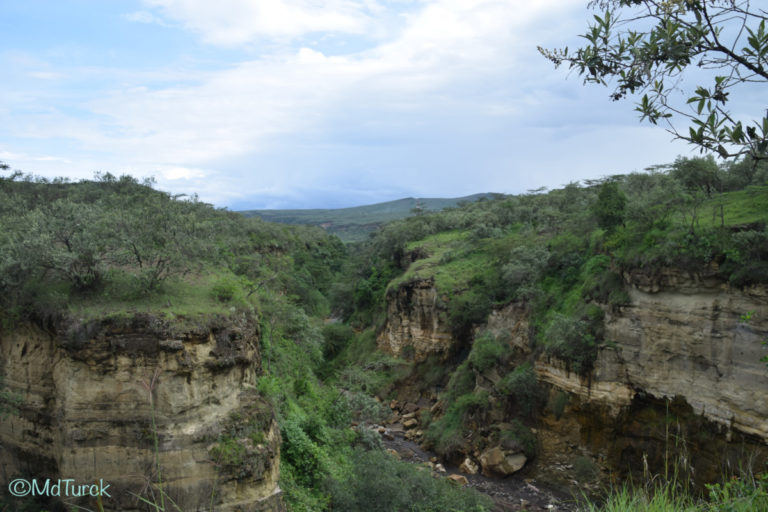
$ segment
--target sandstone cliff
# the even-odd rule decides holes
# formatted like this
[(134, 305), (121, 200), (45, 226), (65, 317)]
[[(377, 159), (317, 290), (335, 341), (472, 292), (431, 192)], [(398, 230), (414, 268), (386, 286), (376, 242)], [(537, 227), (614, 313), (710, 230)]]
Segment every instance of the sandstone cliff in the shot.
[[(8, 387), (20, 393), (24, 402), (19, 414), (0, 420), (0, 481), (9, 482), (15, 478), (71, 478), (82, 484), (102, 480), (112, 486), (102, 503), (107, 510), (144, 510), (136, 495), (152, 499), (146, 484), (163, 479), (166, 493), (183, 510), (208, 510), (212, 503), (217, 510), (277, 511), (284, 509), (278, 483), (280, 434), (269, 406), (261, 401), (253, 387), (260, 370), (257, 322), (247, 313), (234, 313), (227, 317), (211, 317), (171, 321), (148, 315), (88, 322), (60, 322), (46, 330), (28, 324), (0, 335), (0, 358)], [(158, 443), (159, 472), (154, 449), (155, 435)], [(76, 502), (93, 508), (93, 500)], [(222, 443), (228, 443), (229, 451), (222, 449)]]
[(378, 338), (378, 347), (384, 352), (416, 361), (423, 361), (431, 354), (445, 356), (453, 346), (454, 340), (438, 306), (438, 295), (432, 280), (416, 280), (388, 290), (387, 295), (387, 323)]
[[(591, 375), (580, 375), (567, 371), (567, 365), (530, 345), (528, 311), (522, 304), (512, 304), (491, 314), (485, 327), (495, 332), (505, 331), (518, 360), (533, 358), (538, 381), (549, 391), (550, 405), (541, 413), (538, 426), (539, 458), (550, 462), (560, 460), (565, 453), (591, 457), (598, 463), (613, 470), (641, 469), (644, 457), (654, 471), (662, 467), (675, 444), (699, 481), (711, 480), (746, 463), (748, 458), (763, 460), (768, 454), (768, 369), (759, 359), (768, 352), (762, 342), (768, 338), (768, 292), (763, 285), (742, 290), (731, 288), (712, 274), (693, 274), (668, 269), (651, 277), (639, 271), (624, 275), (629, 304), (615, 309), (605, 306), (605, 345), (600, 351)], [(411, 346), (417, 362), (432, 353), (444, 354), (451, 351), (450, 329), (434, 307), (437, 292), (429, 281), (407, 283), (388, 294), (388, 322), (378, 340), (381, 349), (401, 355), (405, 346)], [(560, 410), (553, 412), (552, 401), (560, 400)]]

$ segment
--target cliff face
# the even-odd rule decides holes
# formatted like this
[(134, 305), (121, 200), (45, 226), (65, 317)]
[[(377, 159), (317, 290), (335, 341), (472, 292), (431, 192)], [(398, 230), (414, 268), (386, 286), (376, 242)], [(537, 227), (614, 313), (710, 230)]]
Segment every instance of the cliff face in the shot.
[[(271, 410), (253, 389), (260, 367), (257, 322), (247, 314), (232, 314), (229, 318), (211, 317), (187, 327), (150, 316), (59, 326), (49, 332), (29, 325), (0, 336), (0, 354), (8, 388), (20, 393), (23, 400), (20, 414), (0, 420), (0, 478), (7, 483), (15, 478), (72, 479), (79, 483), (103, 482), (111, 486), (102, 502), (106, 510), (136, 510), (145, 508), (134, 495), (149, 496), (146, 483), (162, 478), (167, 495), (183, 510), (207, 509), (212, 502), (218, 510), (282, 511), (281, 493), (277, 483), (279, 472), (279, 432)], [(223, 455), (222, 443), (229, 443), (237, 457)], [(159, 472), (154, 449), (155, 435), (158, 443)], [(236, 428), (238, 422), (249, 428)]]
[[(660, 447), (683, 443), (695, 456), (688, 459), (697, 480), (705, 481), (720, 477), (724, 470), (736, 468), (750, 457), (765, 458), (768, 453), (768, 369), (759, 359), (767, 353), (763, 342), (768, 336), (768, 291), (762, 286), (741, 290), (731, 289), (716, 278), (669, 270), (652, 277), (637, 272), (625, 275), (630, 304), (615, 311), (606, 310), (606, 339), (614, 345), (600, 350), (594, 372), (586, 378), (567, 372), (564, 364), (555, 360), (538, 359), (535, 368), (540, 380), (571, 396), (570, 412), (579, 420), (568, 429), (573, 434), (575, 426), (582, 443), (592, 452), (612, 465), (625, 468), (643, 457), (659, 466), (664, 463)], [(551, 417), (549, 424), (557, 429)]]
[(418, 280), (387, 290), (387, 322), (377, 341), (379, 349), (396, 356), (401, 356), (418, 362), (423, 361), (431, 354), (445, 356), (453, 346), (453, 340), (450, 329), (442, 317), (438, 307), (438, 296), (432, 280)]
[[(668, 270), (652, 277), (639, 272), (624, 275), (630, 303), (616, 310), (605, 307), (605, 338), (609, 344), (601, 349), (592, 374), (584, 377), (568, 371), (565, 363), (535, 351), (529, 340), (527, 309), (515, 303), (491, 314), (486, 327), (493, 331), (506, 331), (518, 356), (535, 359), (534, 367), (540, 383), (550, 391), (550, 406), (542, 413), (539, 431), (540, 457), (551, 462), (567, 451), (588, 455), (614, 469), (641, 468), (644, 456), (652, 467), (663, 467), (665, 448), (678, 441), (697, 456), (688, 460), (700, 481), (721, 477), (723, 460), (732, 463), (732, 470), (752, 452), (763, 458), (768, 454), (768, 369), (759, 359), (768, 352), (762, 342), (768, 338), (768, 292), (764, 286), (742, 290), (732, 289), (717, 278)], [(448, 327), (431, 321), (414, 336), (414, 328), (406, 329), (421, 320), (440, 317), (427, 309), (436, 294), (429, 282), (410, 284), (410, 289), (390, 293), (388, 324), (380, 338), (380, 344), (394, 353), (411, 343), (417, 355), (450, 351), (450, 342), (432, 333), (449, 333)], [(559, 394), (560, 408), (555, 415), (551, 409)]]

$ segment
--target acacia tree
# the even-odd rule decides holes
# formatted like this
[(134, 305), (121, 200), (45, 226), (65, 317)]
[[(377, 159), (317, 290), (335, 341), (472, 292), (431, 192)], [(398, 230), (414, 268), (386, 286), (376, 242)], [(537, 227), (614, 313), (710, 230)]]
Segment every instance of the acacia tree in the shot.
[[(549, 50), (539, 47), (539, 51), (557, 66), (566, 63), (588, 82), (615, 86), (610, 98), (620, 100), (629, 94), (642, 93), (636, 109), (644, 120), (657, 124), (662, 121), (674, 136), (697, 146), (703, 151), (715, 151), (723, 157), (748, 155), (756, 159), (768, 159), (768, 105), (753, 113), (750, 119), (739, 119), (729, 109), (731, 94), (752, 84), (768, 84), (768, 10), (754, 7), (749, 0), (596, 0), (589, 3), (589, 8), (598, 9), (604, 14), (594, 16), (595, 22), (582, 37), (587, 40), (587, 45), (571, 53), (568, 48)], [(710, 70), (709, 83), (696, 86), (694, 95), (681, 94), (684, 72), (692, 67)], [(677, 127), (674, 118), (688, 120), (688, 131)]]

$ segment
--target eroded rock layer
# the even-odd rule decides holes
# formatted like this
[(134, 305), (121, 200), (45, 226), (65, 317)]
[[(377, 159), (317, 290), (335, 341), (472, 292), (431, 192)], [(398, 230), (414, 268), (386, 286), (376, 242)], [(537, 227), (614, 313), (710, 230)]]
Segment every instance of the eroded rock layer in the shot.
[(389, 290), (387, 294), (387, 323), (378, 338), (378, 346), (382, 351), (416, 361), (423, 361), (431, 354), (444, 356), (452, 349), (453, 343), (451, 332), (438, 306), (438, 296), (432, 280), (417, 280)]
[[(136, 510), (146, 508), (136, 496), (156, 502), (172, 500), (182, 510), (208, 510), (212, 504), (217, 510), (276, 511), (284, 509), (278, 482), (280, 436), (271, 410), (252, 388), (260, 371), (257, 322), (247, 313), (234, 313), (228, 317), (209, 317), (173, 322), (149, 315), (138, 315), (128, 319), (109, 319), (86, 323), (62, 323), (47, 330), (28, 325), (1, 334), (0, 351), (7, 386), (21, 395), (20, 413), (0, 420), (0, 479), (7, 483), (15, 478), (70, 479), (84, 483), (102, 480), (110, 485), (109, 495), (101, 500), (106, 510)], [(234, 419), (252, 418), (247, 429), (232, 429)], [(163, 481), (165, 496), (147, 483)], [(79, 504), (94, 505), (93, 499), (80, 499)]]

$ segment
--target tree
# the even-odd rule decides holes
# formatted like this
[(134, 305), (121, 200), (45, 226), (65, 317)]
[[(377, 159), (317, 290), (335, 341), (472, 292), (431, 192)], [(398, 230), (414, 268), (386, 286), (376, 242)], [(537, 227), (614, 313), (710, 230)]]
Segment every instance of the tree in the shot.
[(618, 183), (614, 182), (608, 182), (601, 185), (596, 202), (592, 206), (592, 211), (596, 217), (600, 227), (609, 231), (624, 223), (626, 204), (627, 200), (625, 195), (619, 188)]
[[(753, 84), (768, 84), (768, 11), (753, 7), (749, 0), (594, 0), (588, 6), (604, 11), (604, 15), (594, 15), (595, 22), (583, 36), (588, 44), (572, 53), (567, 49), (547, 50), (539, 47), (539, 51), (557, 66), (565, 62), (588, 82), (616, 86), (610, 96), (614, 101), (624, 98), (629, 94), (644, 93), (636, 108), (642, 119), (653, 123), (664, 122), (675, 137), (689, 142), (703, 151), (716, 151), (721, 157), (750, 156), (754, 159), (768, 159), (768, 110), (752, 113), (752, 119), (739, 119), (728, 109), (731, 93)], [(694, 95), (680, 95), (684, 72), (692, 67), (710, 70), (709, 85), (696, 85)], [(672, 122), (674, 117), (687, 119), (690, 124), (687, 131), (677, 129)]]
[(693, 191), (698, 190), (704, 193), (708, 199), (715, 192), (719, 192), (722, 188), (722, 173), (713, 158), (711, 156), (707, 158), (678, 158), (671, 166), (671, 175), (676, 179), (687, 189)]

